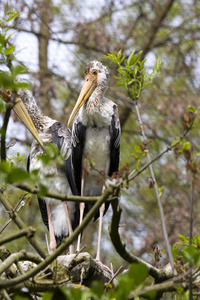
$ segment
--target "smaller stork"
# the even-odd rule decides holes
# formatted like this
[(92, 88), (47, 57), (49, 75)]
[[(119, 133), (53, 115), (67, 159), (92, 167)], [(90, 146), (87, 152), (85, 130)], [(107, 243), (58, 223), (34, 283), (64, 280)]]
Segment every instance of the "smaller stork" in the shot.
[[(86, 67), (85, 72), (85, 81), (75, 106), (70, 116), (68, 123), (68, 128), (74, 118), (72, 129), (72, 161), (74, 172), (75, 181), (79, 195), (84, 196), (100, 196), (106, 187), (100, 183), (102, 175), (109, 176), (111, 177), (113, 173), (118, 171), (120, 150), (120, 140), (121, 132), (117, 106), (114, 102), (104, 97), (105, 92), (108, 87), (109, 75), (107, 68), (97, 61), (90, 61)], [(108, 209), (109, 203), (106, 203), (102, 205), (99, 212), (95, 217), (95, 221), (100, 215), (99, 222), (99, 227), (98, 242), (96, 260), (100, 262), (100, 246), (102, 222), (103, 216)], [(80, 222), (82, 222), (82, 218), (91, 208), (93, 204), (88, 204), (80, 203)], [(80, 237), (78, 243), (78, 249), (80, 246)]]
[[(14, 110), (20, 119), (33, 135), (36, 139), (32, 144), (28, 160), (27, 167), (28, 171), (39, 170), (39, 177), (41, 182), (48, 187), (48, 192), (55, 192), (65, 194), (77, 194), (76, 187), (72, 176), (71, 153), (71, 132), (64, 124), (41, 114), (39, 109), (29, 90), (20, 90), (17, 97), (18, 101), (13, 110)], [(50, 234), (50, 252), (53, 252), (61, 243), (64, 238), (72, 234), (72, 231), (79, 225), (79, 209), (76, 203), (72, 202), (64, 202), (54, 199), (46, 197), (39, 197), (38, 199), (42, 217), (44, 223), (48, 229)], [(57, 146), (64, 161), (64, 165), (58, 169), (54, 161), (51, 161), (46, 167), (38, 157), (44, 153), (44, 145), (52, 142)], [(73, 253), (73, 247), (70, 247), (70, 253)]]

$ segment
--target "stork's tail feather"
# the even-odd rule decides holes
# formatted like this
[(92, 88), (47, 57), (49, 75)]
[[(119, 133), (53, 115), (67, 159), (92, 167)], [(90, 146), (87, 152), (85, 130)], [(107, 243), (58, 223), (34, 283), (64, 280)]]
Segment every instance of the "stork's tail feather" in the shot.
[(63, 241), (63, 239), (67, 237), (66, 235), (63, 235), (59, 236), (55, 236), (57, 248)]

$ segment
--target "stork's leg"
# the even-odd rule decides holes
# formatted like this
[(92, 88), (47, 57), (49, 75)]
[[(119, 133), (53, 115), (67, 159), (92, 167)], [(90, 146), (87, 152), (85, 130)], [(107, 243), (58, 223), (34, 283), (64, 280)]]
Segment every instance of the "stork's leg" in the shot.
[[(80, 204), (80, 217), (79, 226), (82, 223), (84, 210), (85, 208), (85, 204), (86, 203), (82, 202)], [(82, 170), (81, 188), (81, 196), (85, 195), (84, 194), (84, 170)], [(81, 239), (81, 235), (80, 233), (78, 237), (77, 248), (77, 252), (80, 251), (80, 243)]]
[(100, 261), (100, 252), (101, 240), (102, 226), (102, 222), (105, 209), (105, 203), (103, 203), (100, 208), (99, 212), (100, 212), (99, 220), (99, 224), (98, 239), (97, 249), (96, 260), (99, 261)]
[(50, 242), (49, 246), (50, 252), (51, 253), (55, 250), (57, 245), (56, 246), (56, 241), (54, 231), (53, 225), (51, 212), (51, 208), (50, 204), (46, 204), (48, 218), (49, 230), (50, 238)]
[[(66, 215), (68, 227), (69, 232), (69, 236), (71, 236), (73, 232), (73, 231), (70, 219), (68, 207), (66, 202), (64, 202)], [(72, 244), (69, 246), (69, 250), (70, 254), (73, 254), (74, 252), (74, 247)]]

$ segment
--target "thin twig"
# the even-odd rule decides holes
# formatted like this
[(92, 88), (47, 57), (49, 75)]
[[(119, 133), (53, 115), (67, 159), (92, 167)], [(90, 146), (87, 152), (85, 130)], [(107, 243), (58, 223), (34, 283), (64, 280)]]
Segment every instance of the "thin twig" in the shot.
[[(49, 264), (48, 266), (39, 272), (35, 277), (35, 279), (39, 279), (39, 276), (43, 274), (49, 269), (51, 269)], [(51, 274), (52, 274), (52, 273), (51, 272)]]
[[(152, 179), (154, 183), (154, 187), (156, 195), (158, 205), (161, 217), (161, 221), (162, 225), (163, 233), (167, 249), (172, 269), (174, 272), (174, 262), (171, 247), (168, 236), (165, 220), (163, 209), (159, 193), (156, 179), (155, 178), (154, 172), (151, 164), (150, 163), (149, 167)], [(138, 107), (137, 102), (136, 100), (135, 102), (135, 106), (137, 115), (141, 130), (143, 138), (143, 142), (146, 149), (147, 157), (149, 164), (151, 161), (151, 159), (150, 154), (148, 149), (148, 145), (144, 129), (143, 124)]]
[(112, 283), (113, 281), (119, 273), (123, 268), (123, 266), (120, 266), (119, 268), (110, 280), (109, 283)]
[(37, 264), (41, 263), (42, 262), (41, 258), (36, 255), (31, 253), (28, 253), (24, 250), (19, 251), (21, 252), (11, 254), (11, 255), (2, 262), (0, 266), (0, 274), (1, 274), (7, 269), (14, 263), (20, 260), (29, 260)]
[(170, 146), (166, 146), (168, 147), (160, 153), (154, 158), (151, 160), (146, 164), (136, 173), (136, 170), (134, 170), (129, 174), (128, 181), (130, 181), (134, 179), (138, 176), (146, 169), (152, 164), (160, 158), (167, 152), (171, 150), (178, 145), (187, 134), (190, 131), (188, 130), (187, 129), (181, 137), (180, 136), (177, 142)]
[[(24, 194), (16, 205), (14, 209), (13, 210), (14, 213), (16, 210), (17, 214), (24, 205), (25, 205), (24, 198), (26, 195), (27, 194)], [(0, 231), (0, 234), (5, 230), (7, 226), (11, 223), (12, 219), (13, 218), (10, 218), (3, 227)], [(5, 211), (8, 213), (13, 213), (10, 211)]]
[[(46, 192), (45, 196), (51, 198), (57, 199), (63, 201), (81, 202), (95, 202), (100, 198), (98, 197), (84, 197), (72, 195), (67, 195), (56, 193), (50, 192)], [(33, 187), (28, 186), (24, 184), (20, 184), (16, 183), (12, 185), (15, 186), (15, 187), (26, 191), (32, 194), (37, 194), (38, 196), (41, 192), (39, 188)]]
[(19, 261), (17, 262), (16, 263), (17, 267), (19, 271), (19, 273), (23, 275), (25, 273)]
[(3, 293), (6, 300), (12, 300), (6, 290), (4, 288)]
[(0, 234), (5, 230), (7, 226), (11, 223), (12, 219), (9, 219), (6, 223), (2, 228), (0, 231)]
[[(0, 194), (0, 200), (3, 205), (8, 212), (10, 217), (17, 226), (21, 229), (25, 229), (26, 227), (24, 223), (18, 215), (16, 211), (13, 210), (13, 208), (9, 202), (8, 199), (7, 200), (1, 192)], [(41, 256), (43, 258), (45, 258), (47, 254), (45, 250), (33, 237), (27, 237), (29, 236), (25, 237), (28, 239), (30, 243), (34, 248)]]
[[(77, 251), (75, 255), (72, 259), (67, 267), (69, 269), (73, 267), (73, 264), (75, 260), (79, 254), (86, 246), (85, 245), (78, 251)], [(65, 258), (65, 255), (63, 258), (59, 263), (60, 265), (62, 262)]]
[[(193, 213), (194, 197), (194, 185), (193, 181), (194, 179), (192, 176), (190, 187), (191, 185), (190, 192), (190, 220), (189, 225), (190, 223), (189, 238), (189, 242), (190, 246), (192, 245), (193, 233)], [(192, 271), (192, 266), (190, 262), (190, 270), (189, 281), (189, 300), (192, 300), (193, 298), (193, 289), (192, 291), (193, 286)]]

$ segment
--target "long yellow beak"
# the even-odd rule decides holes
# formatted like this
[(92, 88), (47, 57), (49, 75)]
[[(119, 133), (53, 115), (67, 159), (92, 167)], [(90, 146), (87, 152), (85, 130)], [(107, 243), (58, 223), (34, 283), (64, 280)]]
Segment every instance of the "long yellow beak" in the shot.
[(67, 126), (69, 127), (73, 120), (75, 116), (81, 107), (90, 96), (96, 87), (97, 86), (96, 81), (94, 81), (90, 75), (88, 77), (87, 75), (84, 83), (77, 101), (73, 110), (69, 118)]
[[(16, 97), (15, 104), (13, 108), (13, 110), (21, 121), (30, 132), (33, 136), (38, 142), (43, 149), (44, 149), (44, 145), (33, 123), (23, 102), (19, 96), (18, 94)], [(10, 91), (9, 95), (5, 90), (2, 93), (2, 94), (4, 101), (9, 102), (11, 99), (12, 92)]]

